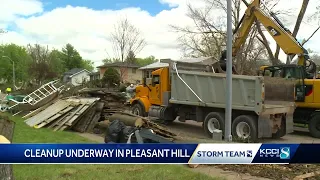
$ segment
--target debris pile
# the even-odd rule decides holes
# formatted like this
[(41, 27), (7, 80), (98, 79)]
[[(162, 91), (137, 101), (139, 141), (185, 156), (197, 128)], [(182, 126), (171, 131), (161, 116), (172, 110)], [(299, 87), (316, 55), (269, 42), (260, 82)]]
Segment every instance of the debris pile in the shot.
[(79, 132), (87, 132), (92, 131), (95, 124), (99, 121), (101, 112), (103, 107), (101, 103), (98, 103), (99, 98), (70, 97), (66, 98), (59, 99), (51, 103), (37, 109), (24, 116), (26, 124), (30, 126), (35, 128), (39, 128), (46, 127), (51, 128), (55, 131), (59, 131), (68, 129), (72, 129)]
[(91, 97), (96, 97), (100, 98), (100, 101), (104, 103), (103, 109), (101, 115), (101, 121), (108, 119), (110, 119), (108, 118), (114, 114), (114, 113), (122, 111), (125, 109), (125, 105), (126, 99), (125, 94), (118, 91), (114, 89), (108, 88), (86, 88), (79, 90), (79, 92), (80, 96)]

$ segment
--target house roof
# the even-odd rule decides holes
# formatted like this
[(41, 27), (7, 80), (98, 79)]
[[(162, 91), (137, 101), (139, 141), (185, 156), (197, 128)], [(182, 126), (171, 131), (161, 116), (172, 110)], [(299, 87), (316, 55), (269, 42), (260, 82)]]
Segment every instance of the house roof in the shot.
[(168, 67), (170, 65), (168, 63), (164, 63), (160, 62), (157, 61), (157, 62), (144, 66), (138, 69), (140, 69), (140, 70), (155, 69), (164, 67)]
[(65, 76), (70, 76), (71, 77), (84, 71), (88, 72), (89, 73), (91, 72), (87, 70), (82, 68), (74, 68), (64, 73)]
[(133, 68), (137, 68), (142, 67), (136, 64), (124, 62), (115, 62), (113, 63), (108, 63), (97, 67), (97, 68), (110, 67), (122, 67)]
[(100, 75), (100, 72), (92, 72), (88, 75), (92, 76), (96, 75)]

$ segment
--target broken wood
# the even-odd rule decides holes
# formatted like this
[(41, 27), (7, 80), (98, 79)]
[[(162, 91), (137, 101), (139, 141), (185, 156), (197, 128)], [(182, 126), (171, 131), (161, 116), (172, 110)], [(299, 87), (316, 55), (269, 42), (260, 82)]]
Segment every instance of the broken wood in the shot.
[[(8, 143), (12, 142), (13, 138), (14, 130), (15, 123), (12, 121), (6, 116), (0, 116), (0, 135), (2, 135), (1, 141), (0, 143)], [(1, 179), (8, 180), (12, 180), (14, 179), (12, 165), (8, 164), (0, 164), (0, 175)]]
[[(119, 120), (125, 124), (127, 126), (132, 126), (134, 127), (136, 123), (137, 119), (139, 119), (138, 117), (134, 117), (118, 113), (113, 114), (111, 117), (110, 115), (109, 121), (111, 122), (118, 119)], [(143, 124), (145, 122), (140, 122)], [(141, 124), (140, 128), (142, 126)], [(142, 119), (140, 120), (142, 121)]]
[(148, 119), (147, 118), (132, 114), (123, 112), (118, 112), (109, 117), (110, 122), (111, 121), (117, 119), (118, 119), (126, 124), (126, 125), (130, 126), (134, 126), (137, 124), (135, 124), (137, 120), (138, 118), (142, 119), (137, 121), (141, 121), (142, 122), (137, 122), (139, 124), (143, 124), (139, 127), (143, 127), (151, 129), (157, 134), (167, 138), (173, 138), (177, 135), (169, 131), (165, 128), (153, 122)]
[(109, 120), (105, 120), (105, 121), (98, 122), (95, 127), (101, 130), (105, 130), (108, 129), (109, 125), (110, 125), (110, 121)]
[(320, 171), (314, 171), (316, 172), (307, 173), (302, 175), (297, 176), (292, 180), (301, 180), (312, 177), (320, 175)]

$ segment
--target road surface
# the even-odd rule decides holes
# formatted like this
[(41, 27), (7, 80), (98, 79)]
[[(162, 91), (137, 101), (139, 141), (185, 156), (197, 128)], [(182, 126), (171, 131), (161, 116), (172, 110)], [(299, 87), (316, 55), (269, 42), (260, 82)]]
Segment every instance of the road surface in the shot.
[[(202, 128), (202, 123), (191, 121), (181, 122), (175, 121), (172, 123), (167, 125), (167, 128), (178, 135), (181, 136), (190, 138), (203, 139), (209, 140), (210, 139), (204, 132)], [(308, 132), (295, 132), (291, 134), (289, 134), (280, 139), (263, 139), (262, 138), (261, 143), (320, 143), (320, 139), (318, 139), (311, 137), (310, 136)]]

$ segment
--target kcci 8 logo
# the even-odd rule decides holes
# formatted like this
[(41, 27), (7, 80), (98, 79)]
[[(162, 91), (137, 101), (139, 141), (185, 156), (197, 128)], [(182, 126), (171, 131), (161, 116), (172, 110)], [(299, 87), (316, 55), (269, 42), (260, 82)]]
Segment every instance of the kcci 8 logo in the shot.
[(290, 159), (290, 147), (282, 147), (278, 149), (274, 148), (273, 150), (272, 148), (260, 149), (259, 154), (260, 152), (260, 157), (269, 157), (267, 158), (272, 157), (270, 158), (275, 157), (279, 157), (281, 159)]

